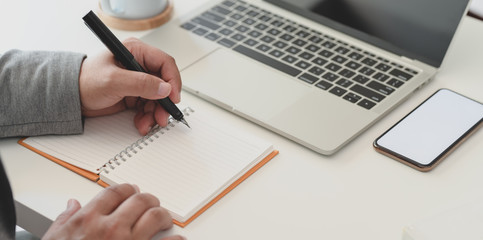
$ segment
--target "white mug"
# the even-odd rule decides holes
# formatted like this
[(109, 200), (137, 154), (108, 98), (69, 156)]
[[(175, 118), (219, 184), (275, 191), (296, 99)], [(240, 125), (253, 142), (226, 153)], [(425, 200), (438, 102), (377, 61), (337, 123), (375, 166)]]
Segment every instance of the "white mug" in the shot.
[(106, 14), (114, 17), (128, 19), (143, 19), (153, 17), (161, 13), (167, 6), (168, 0), (99, 0), (102, 11)]

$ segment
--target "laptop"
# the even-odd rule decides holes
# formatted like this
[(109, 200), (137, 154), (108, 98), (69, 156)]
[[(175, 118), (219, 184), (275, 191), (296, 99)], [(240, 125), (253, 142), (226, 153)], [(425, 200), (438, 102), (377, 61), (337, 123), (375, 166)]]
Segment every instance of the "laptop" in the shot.
[(468, 7), (468, 0), (449, 1), (433, 0), (282, 0), (218, 0), (211, 1), (185, 16), (173, 20), (144, 36), (142, 40), (163, 50), (175, 58), (181, 73), (184, 90), (275, 132), (321, 154), (328, 155), (335, 153), (409, 96), (437, 73), (458, 26)]

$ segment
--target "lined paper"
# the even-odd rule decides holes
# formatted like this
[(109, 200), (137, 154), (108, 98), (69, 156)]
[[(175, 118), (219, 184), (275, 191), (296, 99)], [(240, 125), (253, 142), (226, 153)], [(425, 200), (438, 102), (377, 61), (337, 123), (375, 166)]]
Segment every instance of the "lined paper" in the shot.
[(200, 112), (196, 112), (185, 117), (192, 128), (188, 128), (180, 124), (175, 125), (161, 134), (157, 134), (159, 138), (152, 136), (153, 142), (145, 141), (149, 145), (140, 144), (144, 148), (139, 150), (124, 162), (107, 173), (101, 173), (101, 179), (109, 184), (116, 183), (136, 183), (142, 191), (151, 193), (159, 198), (162, 206), (168, 209), (176, 219), (183, 222), (221, 192), (225, 187), (233, 182), (246, 172), (273, 150), (271, 144), (256, 137), (250, 136), (236, 128), (214, 120)]
[(84, 133), (79, 135), (53, 135), (30, 137), (24, 140), (25, 143), (50, 155), (91, 172), (98, 173), (98, 169), (122, 150), (129, 146), (138, 139), (142, 137), (135, 128), (133, 120), (135, 112), (131, 111), (124, 111), (120, 113), (108, 116), (85, 119)]

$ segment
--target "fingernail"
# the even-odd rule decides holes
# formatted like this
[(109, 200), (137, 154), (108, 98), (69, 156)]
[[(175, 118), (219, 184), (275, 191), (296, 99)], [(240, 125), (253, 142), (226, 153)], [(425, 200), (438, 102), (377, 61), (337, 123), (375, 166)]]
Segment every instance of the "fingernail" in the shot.
[(73, 199), (69, 199), (67, 203), (67, 207), (66, 210), (69, 210), (74, 207), (75, 203), (75, 200)]
[(140, 189), (136, 184), (132, 184), (132, 185), (135, 189), (137, 193), (140, 193)]
[(171, 87), (168, 83), (162, 82), (159, 85), (159, 87), (157, 93), (160, 96), (165, 96), (169, 95), (170, 91), (171, 91)]

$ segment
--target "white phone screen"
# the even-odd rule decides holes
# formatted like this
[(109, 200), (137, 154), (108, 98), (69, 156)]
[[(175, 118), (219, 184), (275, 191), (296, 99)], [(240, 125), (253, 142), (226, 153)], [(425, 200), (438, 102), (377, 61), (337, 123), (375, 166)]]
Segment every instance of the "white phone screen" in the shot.
[(480, 123), (483, 118), (483, 104), (480, 103), (447, 89), (441, 89), (434, 94), (418, 107), (376, 140), (376, 144), (385, 149), (423, 165), (428, 165), (437, 159), (470, 131)]

